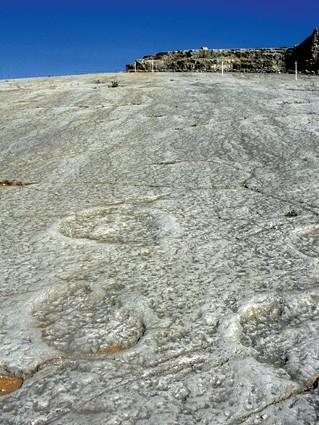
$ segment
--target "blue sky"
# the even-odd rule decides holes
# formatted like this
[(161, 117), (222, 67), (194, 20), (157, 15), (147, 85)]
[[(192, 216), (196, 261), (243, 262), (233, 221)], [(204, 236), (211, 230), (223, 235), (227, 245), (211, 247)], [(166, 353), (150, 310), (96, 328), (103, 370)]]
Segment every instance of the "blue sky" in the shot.
[(319, 0), (313, 0), (254, 0), (218, 0), (163, 0), (158, 2), (143, 0), (63, 0), (24, 0), (0, 0), (0, 78), (73, 74), (100, 72), (112, 72), (124, 70), (125, 64), (145, 55), (160, 51), (195, 48), (204, 45), (214, 48), (241, 47), (263, 47), (293, 45), (303, 40), (319, 23)]

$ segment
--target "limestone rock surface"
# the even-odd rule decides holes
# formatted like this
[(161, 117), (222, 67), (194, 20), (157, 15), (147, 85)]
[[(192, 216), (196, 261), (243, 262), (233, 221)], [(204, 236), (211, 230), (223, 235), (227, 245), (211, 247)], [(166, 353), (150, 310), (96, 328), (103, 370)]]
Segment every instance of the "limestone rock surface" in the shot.
[[(289, 75), (186, 73), (145, 74), (141, 73), (0, 81), (0, 242), (1, 246), (0, 267), (0, 425), (8, 425), (316, 425), (319, 421), (319, 79), (314, 76), (302, 76), (297, 82)], [(119, 87), (111, 87), (114, 79), (118, 79)]]

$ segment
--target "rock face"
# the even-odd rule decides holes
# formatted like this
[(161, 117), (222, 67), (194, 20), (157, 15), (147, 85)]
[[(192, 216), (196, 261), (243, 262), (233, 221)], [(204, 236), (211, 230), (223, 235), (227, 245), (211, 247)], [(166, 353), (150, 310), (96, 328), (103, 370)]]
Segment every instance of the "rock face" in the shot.
[[(0, 425), (312, 425), (319, 424), (319, 120), (319, 79), (315, 76), (300, 77), (296, 82), (292, 75), (229, 74), (224, 78), (217, 74), (140, 73), (8, 81), (0, 82)], [(119, 87), (109, 87), (115, 78)]]
[[(215, 72), (221, 70), (223, 61), (224, 70), (230, 72), (236, 71), (243, 72), (283, 72), (285, 69), (285, 61), (286, 49), (233, 49), (231, 50), (201, 50), (160, 53), (153, 56), (146, 56), (144, 59), (136, 61), (137, 70), (147, 72), (153, 69), (157, 72), (192, 72), (196, 71), (203, 72)], [(134, 70), (134, 64), (126, 66), (128, 71)]]
[(312, 34), (303, 42), (288, 52), (287, 51), (286, 64), (288, 69), (293, 69), (295, 61), (299, 62), (298, 63), (298, 68), (307, 73), (319, 74), (319, 28), (316, 28)]
[(283, 72), (293, 72), (295, 69), (295, 61), (298, 61), (298, 68), (300, 72), (309, 73), (319, 73), (319, 29), (317, 28), (312, 35), (299, 45), (294, 48), (249, 49), (211, 50), (192, 50), (186, 51), (164, 52), (158, 53), (154, 55), (146, 56), (132, 64), (127, 65), (126, 70), (130, 72), (135, 71), (149, 72), (153, 70), (157, 72), (212, 72), (221, 71), (222, 66), (226, 72), (276, 73)]

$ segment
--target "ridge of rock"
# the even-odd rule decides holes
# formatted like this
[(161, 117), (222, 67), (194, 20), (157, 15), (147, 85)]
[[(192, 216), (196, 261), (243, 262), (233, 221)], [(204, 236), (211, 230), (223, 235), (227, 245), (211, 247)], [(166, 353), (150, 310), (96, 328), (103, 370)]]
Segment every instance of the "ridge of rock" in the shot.
[(319, 26), (303, 42), (292, 48), (284, 47), (278, 48), (210, 49), (205, 48), (194, 50), (183, 50), (168, 52), (160, 52), (153, 55), (148, 55), (126, 66), (126, 72), (149, 72), (153, 70), (157, 72), (216, 72), (221, 71), (223, 66), (224, 72), (243, 72), (270, 73), (293, 72), (295, 69), (295, 62), (298, 61), (298, 71), (304, 73), (319, 74)]

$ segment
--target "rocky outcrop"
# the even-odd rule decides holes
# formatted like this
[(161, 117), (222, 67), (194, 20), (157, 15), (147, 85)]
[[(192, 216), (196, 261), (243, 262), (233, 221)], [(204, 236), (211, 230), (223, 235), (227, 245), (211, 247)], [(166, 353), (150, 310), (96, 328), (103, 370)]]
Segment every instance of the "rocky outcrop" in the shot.
[(136, 63), (136, 70), (147, 72), (153, 70), (159, 72), (167, 72), (171, 71), (178, 72), (196, 71), (203, 72), (213, 72), (220, 71), (223, 65), (225, 71), (258, 72), (280, 72), (285, 70), (285, 59), (286, 49), (233, 49), (229, 50), (193, 50), (162, 53), (152, 56), (147, 56), (131, 65), (126, 66), (128, 71), (133, 71)]
[(286, 59), (286, 63), (287, 69), (292, 69), (296, 60), (298, 63), (298, 68), (304, 72), (308, 73), (312, 73), (319, 74), (319, 27), (314, 30), (314, 32), (308, 38), (294, 48), (287, 52)]
[(153, 71), (160, 72), (217, 72), (223, 69), (227, 72), (252, 72), (257, 73), (261, 72), (268, 73), (291, 72), (295, 70), (295, 62), (298, 61), (298, 68), (300, 72), (311, 73), (319, 73), (319, 28), (317, 28), (310, 37), (294, 48), (243, 49), (216, 49), (210, 50), (205, 48), (198, 50), (163, 52), (147, 56), (128, 65), (125, 69), (129, 72), (139, 71), (140, 72), (149, 72)]

